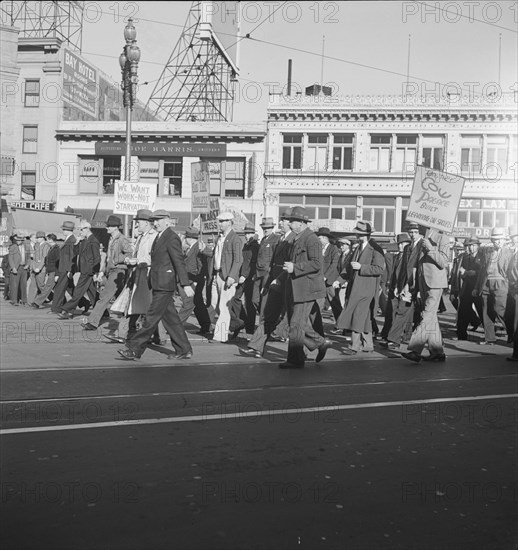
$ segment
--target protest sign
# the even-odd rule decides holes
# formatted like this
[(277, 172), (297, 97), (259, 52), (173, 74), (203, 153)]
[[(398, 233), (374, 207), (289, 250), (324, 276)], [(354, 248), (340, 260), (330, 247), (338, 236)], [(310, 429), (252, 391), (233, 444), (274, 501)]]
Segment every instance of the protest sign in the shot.
[(143, 209), (154, 210), (157, 193), (157, 185), (153, 183), (130, 182), (116, 181), (114, 189), (114, 200), (115, 202), (113, 212), (117, 214), (135, 215), (138, 210)]
[(191, 211), (194, 213), (208, 213), (210, 209), (210, 183), (208, 167), (208, 163), (204, 161), (191, 164), (192, 197)]
[(220, 212), (219, 199), (217, 198), (210, 198), (209, 203), (209, 211), (204, 213), (200, 213), (201, 219), (201, 233), (216, 233), (219, 231), (218, 216)]
[(406, 220), (418, 223), (426, 227), (436, 229), (445, 233), (452, 233), (465, 181), (463, 177), (421, 166), (417, 166)]

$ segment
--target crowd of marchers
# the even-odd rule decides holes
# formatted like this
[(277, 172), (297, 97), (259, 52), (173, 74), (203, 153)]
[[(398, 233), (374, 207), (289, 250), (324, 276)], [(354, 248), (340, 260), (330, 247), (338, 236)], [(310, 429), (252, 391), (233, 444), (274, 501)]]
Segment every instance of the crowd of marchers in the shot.
[[(126, 360), (137, 360), (151, 343), (160, 343), (159, 323), (163, 324), (173, 347), (172, 359), (189, 359), (194, 354), (184, 325), (194, 314), (201, 334), (211, 342), (227, 342), (246, 332), (247, 347), (239, 349), (244, 356), (262, 358), (268, 340), (287, 342), (287, 356), (280, 368), (303, 368), (311, 352), (316, 351), (315, 362), (322, 362), (333, 343), (326, 337), (322, 315), (328, 312), (335, 318), (330, 333), (346, 337), (347, 346), (341, 348), (343, 354), (353, 355), (373, 352), (376, 344), (414, 362), (444, 362), (446, 358), (438, 313), (445, 310), (443, 299), (447, 292), (456, 312), (456, 340), (475, 339), (468, 331), (484, 330), (480, 345), (492, 346), (497, 340), (497, 327), (505, 328), (507, 343), (513, 343), (513, 354), (506, 359), (518, 362), (518, 227), (492, 229), (490, 243), (482, 245), (474, 236), (456, 244), (453, 263), (450, 258), (450, 237), (436, 230), (425, 230), (413, 222), (385, 249), (371, 236), (374, 230), (370, 222), (358, 221), (350, 237), (336, 237), (326, 226), (312, 232), (305, 208), (296, 205), (281, 214), (277, 229), (273, 218), (262, 218), (260, 240), (255, 225), (246, 223), (243, 239), (234, 229), (234, 214), (225, 211), (218, 216), (219, 235), (204, 240), (196, 227), (189, 227), (182, 236), (175, 232), (169, 211), (139, 210), (135, 217), (136, 238), (129, 240), (121, 231), (122, 219), (111, 214), (106, 221), (109, 241), (105, 252), (87, 220), (63, 223), (61, 238), (39, 231), (28, 238), (14, 234), (8, 252), (3, 258), (4, 298), (14, 305), (24, 305), (37, 309), (50, 305), (50, 312), (62, 320), (71, 318), (82, 308), (82, 328), (95, 331), (113, 315), (127, 318), (125, 334), (104, 334), (107, 338), (126, 345), (117, 352)], [(385, 323), (380, 331), (375, 317), (382, 310)], [(405, 342), (407, 351), (399, 351)]]

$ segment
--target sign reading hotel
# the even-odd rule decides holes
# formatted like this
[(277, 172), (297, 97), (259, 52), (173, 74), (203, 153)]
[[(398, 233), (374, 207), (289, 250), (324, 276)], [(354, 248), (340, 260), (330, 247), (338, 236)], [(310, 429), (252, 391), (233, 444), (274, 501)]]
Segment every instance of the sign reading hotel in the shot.
[(453, 232), (456, 217), (463, 190), (465, 179), (459, 176), (417, 165), (416, 171), (406, 220), (418, 223), (426, 227), (433, 228), (448, 234)]
[(208, 170), (208, 162), (202, 162), (191, 163), (192, 196), (192, 202), (191, 209), (193, 213), (207, 213), (209, 210), (210, 204), (210, 180)]
[(114, 214), (135, 215), (139, 209), (144, 209), (155, 210), (155, 205), (157, 193), (157, 186), (153, 183), (127, 182), (120, 181), (116, 181), (114, 191)]
[(65, 49), (64, 54), (63, 83), (63, 99), (71, 105), (90, 115), (95, 118), (97, 117), (97, 72), (95, 68), (70, 51)]

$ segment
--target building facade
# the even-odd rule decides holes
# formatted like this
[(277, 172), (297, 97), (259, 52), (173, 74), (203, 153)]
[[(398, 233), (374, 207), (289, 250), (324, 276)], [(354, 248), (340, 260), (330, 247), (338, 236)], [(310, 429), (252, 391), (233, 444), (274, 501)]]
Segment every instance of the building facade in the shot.
[(428, 101), (415, 97), (369, 96), (338, 98), (337, 96), (272, 96), (268, 109), (268, 131), (265, 176), (266, 214), (276, 216), (289, 205), (302, 205), (307, 209), (315, 227), (325, 225), (338, 232), (348, 232), (359, 219), (372, 221), (378, 238), (389, 239), (404, 229), (416, 164), (460, 175), (465, 178), (463, 197), (459, 208), (455, 234), (488, 237), (493, 225), (505, 227), (518, 223), (517, 168), (517, 111), (514, 97), (499, 98), (494, 101), (460, 98), (443, 101)]
[[(192, 223), (199, 223), (198, 214), (192, 214), (192, 164), (201, 161), (207, 162), (210, 179), (210, 197), (218, 200), (219, 208), (232, 210), (238, 219), (254, 222), (264, 213), (263, 196), (263, 174), (266, 131), (264, 124), (244, 124), (219, 122), (136, 122), (132, 126), (132, 151), (130, 180), (156, 185), (157, 195), (155, 208), (171, 211), (176, 228), (182, 230)], [(117, 180), (125, 179), (125, 124), (113, 122), (63, 122), (56, 132), (61, 173), (58, 185), (57, 208), (62, 211), (71, 209), (82, 214), (96, 226), (103, 226), (107, 216), (114, 211), (114, 187)]]

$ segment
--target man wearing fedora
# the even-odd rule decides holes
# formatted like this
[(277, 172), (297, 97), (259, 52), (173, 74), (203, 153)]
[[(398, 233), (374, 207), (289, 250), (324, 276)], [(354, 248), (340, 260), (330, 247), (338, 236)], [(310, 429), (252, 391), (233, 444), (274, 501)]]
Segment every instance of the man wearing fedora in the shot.
[[(286, 281), (284, 269), (285, 262), (289, 261), (295, 233), (291, 230), (289, 220), (291, 209), (289, 208), (282, 213), (279, 221), (280, 237), (272, 258), (270, 271), (262, 292), (263, 294), (260, 311), (258, 326), (248, 344), (248, 348), (240, 351), (245, 355), (258, 358), (262, 357), (267, 339), (272, 337), (282, 324), (289, 331), (289, 327), (286, 317), (285, 285)], [(278, 340), (285, 341), (284, 336), (278, 336)]]
[[(134, 219), (136, 227), (137, 236), (131, 257), (126, 258), (125, 262), (128, 266), (129, 273), (126, 280), (126, 287), (130, 289), (130, 294), (126, 314), (128, 321), (128, 329), (125, 338), (120, 336), (121, 324), (119, 324), (119, 336), (104, 333), (104, 337), (113, 342), (125, 343), (126, 339), (130, 337), (138, 330), (137, 323), (147, 312), (151, 303), (152, 294), (148, 282), (148, 277), (151, 261), (151, 249), (157, 233), (153, 226), (152, 213), (149, 209), (139, 209)], [(160, 344), (160, 336), (157, 328), (151, 341), (156, 344)]]
[[(414, 277), (414, 292), (418, 293), (422, 306), (420, 322), (413, 332), (408, 347), (408, 352), (400, 354), (405, 358), (417, 363), (422, 360), (433, 362), (444, 362), (446, 358), (443, 347), (441, 330), (437, 316), (440, 302), (444, 289), (448, 287), (449, 247), (449, 238), (444, 234), (433, 229), (427, 229), (427, 236), (419, 240), (420, 249)], [(422, 351), (427, 344), (430, 355), (423, 357)]]
[(46, 241), (49, 246), (49, 250), (45, 258), (46, 279), (45, 284), (40, 293), (36, 297), (34, 301), (31, 305), (32, 308), (39, 309), (44, 303), (53, 290), (56, 284), (56, 278), (57, 266), (59, 262), (60, 252), (60, 246), (56, 243), (57, 237), (53, 232), (46, 235)]
[[(353, 253), (351, 240), (345, 237), (341, 237), (337, 239), (337, 246), (340, 252), (337, 268), (338, 272), (338, 277), (333, 283), (333, 288), (338, 291), (339, 300), (342, 311), (345, 299), (346, 289), (348, 281), (349, 266)], [(336, 328), (330, 332), (336, 334), (342, 334), (344, 330)]]
[(59, 260), (56, 275), (56, 284), (54, 288), (54, 293), (52, 301), (51, 312), (57, 315), (61, 313), (65, 299), (65, 294), (69, 286), (73, 288), (72, 274), (74, 262), (74, 258), (76, 254), (75, 244), (78, 242), (74, 233), (75, 229), (75, 223), (70, 221), (64, 221), (61, 229), (65, 238), (60, 250)]
[(491, 234), (492, 246), (482, 248), (481, 264), (473, 292), (474, 297), (481, 296), (483, 304), (482, 309), (485, 340), (479, 343), (483, 345), (492, 345), (496, 342), (495, 321), (499, 321), (506, 328), (505, 312), (509, 287), (509, 282), (512, 278), (514, 263), (514, 255), (512, 250), (504, 246), (506, 239), (506, 234), (504, 228), (494, 227)]
[(110, 236), (107, 252), (105, 265), (101, 265), (97, 278), (99, 281), (106, 277), (106, 281), (104, 286), (101, 290), (97, 301), (88, 319), (84, 318), (82, 325), (85, 330), (97, 330), (103, 317), (109, 316), (107, 309), (112, 298), (122, 291), (126, 282), (127, 266), (127, 261), (132, 255), (132, 246), (128, 239), (119, 231), (123, 221), (117, 216), (111, 214), (106, 221), (107, 231)]
[(25, 305), (27, 302), (27, 277), (30, 264), (30, 256), (27, 252), (25, 244), (25, 237), (20, 233), (14, 234), (14, 241), (9, 247), (8, 260), (10, 271), (10, 303), (13, 305)]
[[(339, 298), (339, 291), (332, 285), (339, 278), (338, 265), (340, 257), (340, 250), (334, 244), (334, 237), (328, 227), (320, 227), (316, 234), (322, 244), (323, 260), (323, 272), (326, 291), (326, 297), (331, 309), (336, 322), (342, 311), (342, 307)], [(319, 304), (322, 312), (324, 310), (325, 298)]]
[(212, 340), (224, 343), (229, 340), (230, 320), (230, 305), (235, 294), (242, 262), (242, 241), (233, 228), (234, 215), (231, 211), (219, 213), (218, 220), (220, 232), (216, 239), (214, 248), (208, 248), (203, 241), (201, 247), (202, 252), (209, 257), (208, 269), (211, 280), (211, 304), (209, 312), (212, 319), (218, 314), (213, 333)]
[(325, 285), (323, 277), (323, 261), (321, 244), (316, 235), (308, 227), (309, 218), (304, 207), (297, 206), (291, 209), (289, 216), (290, 226), (295, 235), (290, 254), (290, 260), (285, 262), (283, 268), (284, 273), (283, 278), (287, 278), (286, 287), (286, 303), (289, 326), (289, 339), (287, 360), (278, 366), (283, 369), (298, 368), (303, 368), (306, 357), (304, 351), (304, 345), (311, 351), (318, 349), (316, 360), (317, 364), (323, 360), (331, 343), (316, 331), (313, 326), (321, 326), (321, 316), (318, 300), (325, 298)]
[(256, 316), (257, 311), (253, 300), (254, 288), (254, 280), (256, 272), (256, 265), (259, 248), (259, 244), (255, 237), (256, 232), (254, 224), (247, 222), (244, 228), (245, 242), (242, 250), (243, 262), (240, 269), (240, 274), (237, 287), (236, 292), (232, 300), (230, 309), (231, 313), (230, 331), (232, 334), (232, 338), (236, 338), (243, 327), (246, 331), (249, 340), (254, 333)]
[[(468, 327), (471, 323), (475, 330), (480, 325), (483, 314), (482, 301), (479, 296), (473, 297), (473, 292), (481, 265), (481, 261), (479, 253), (480, 241), (477, 237), (466, 238), (465, 245), (467, 250), (461, 256), (458, 269), (458, 297), (459, 301), (458, 305), (456, 331), (458, 340), (468, 340)], [(473, 306), (475, 306), (477, 313), (473, 310)]]
[(262, 219), (261, 227), (264, 235), (260, 242), (257, 257), (256, 272), (254, 279), (253, 302), (257, 311), (260, 311), (260, 307), (262, 298), (262, 291), (270, 270), (271, 261), (276, 247), (279, 240), (279, 235), (274, 232), (275, 224), (272, 217), (266, 217)]
[[(386, 308), (385, 323), (381, 335), (384, 340), (379, 344), (384, 347), (391, 349), (398, 349), (404, 333), (405, 327), (405, 323), (398, 322), (406, 314), (406, 309), (410, 306), (410, 302), (402, 300), (401, 293), (406, 280), (401, 276), (402, 272), (405, 268), (403, 260), (405, 250), (411, 241), (409, 234), (404, 232), (397, 235), (396, 239), (398, 250), (393, 256), (391, 273), (388, 282), (387, 304)], [(400, 308), (404, 312), (400, 313)]]
[(185, 244), (184, 255), (185, 263), (191, 287), (194, 292), (194, 296), (190, 297), (185, 293), (183, 287), (179, 286), (179, 292), (182, 299), (182, 306), (179, 312), (180, 321), (183, 325), (186, 322), (193, 312), (200, 326), (200, 334), (205, 335), (210, 332), (211, 322), (207, 307), (203, 297), (203, 290), (205, 285), (207, 274), (207, 268), (205, 256), (201, 254), (199, 244), (200, 231), (195, 227), (192, 226), (187, 228), (185, 235)]
[(375, 240), (371, 238), (372, 226), (368, 221), (358, 221), (354, 230), (358, 241), (358, 245), (354, 253), (349, 266), (350, 272), (346, 295), (344, 308), (336, 324), (339, 329), (347, 329), (352, 331), (351, 347), (345, 348), (344, 352), (351, 355), (356, 354), (360, 351), (373, 352), (372, 321), (375, 313), (376, 297), (379, 287), (379, 280), (385, 268), (385, 263), (383, 250)]
[(156, 210), (151, 216), (158, 234), (153, 242), (151, 250), (151, 264), (149, 274), (149, 280), (152, 291), (152, 299), (141, 329), (127, 338), (126, 343), (126, 349), (117, 351), (125, 360), (134, 360), (141, 357), (158, 325), (161, 320), (176, 352), (168, 357), (172, 359), (190, 359), (192, 355), (192, 348), (175, 306), (173, 297), (177, 287), (177, 278), (188, 298), (194, 296), (185, 264), (180, 237), (171, 228), (171, 214), (165, 210)]
[(47, 242), (43, 231), (37, 231), (35, 235), (35, 241), (33, 256), (30, 267), (31, 273), (28, 294), (28, 304), (32, 306), (38, 294), (44, 287), (46, 279), (46, 273), (45, 262), (50, 246)]
[(67, 303), (63, 305), (59, 318), (63, 320), (68, 319), (72, 316), (74, 311), (83, 297), (87, 294), (91, 307), (95, 305), (97, 294), (97, 290), (93, 281), (94, 275), (99, 272), (101, 259), (100, 252), (100, 245), (98, 240), (93, 234), (91, 230), (91, 224), (86, 220), (81, 220), (79, 224), (80, 235), (77, 247), (77, 268), (80, 274), (79, 278), (73, 292), (72, 298)]

